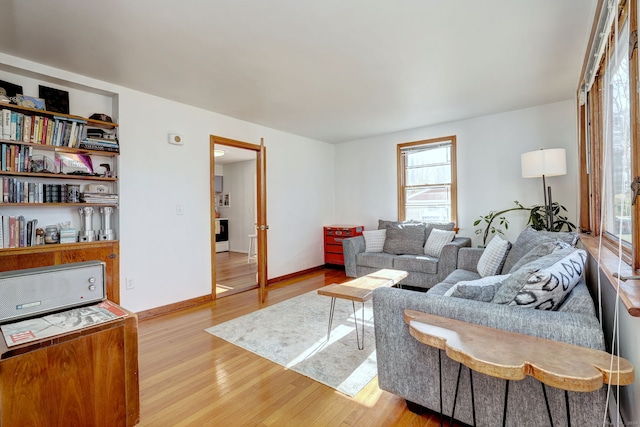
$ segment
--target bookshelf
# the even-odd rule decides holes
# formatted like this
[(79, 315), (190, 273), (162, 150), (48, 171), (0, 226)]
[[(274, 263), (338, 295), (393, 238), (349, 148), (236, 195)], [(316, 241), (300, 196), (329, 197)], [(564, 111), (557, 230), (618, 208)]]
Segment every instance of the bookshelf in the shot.
[[(119, 253), (118, 230), (119, 187), (118, 170), (119, 150), (116, 120), (110, 121), (25, 107), (12, 104), (0, 103), (1, 132), (0, 137), (0, 244), (0, 271), (4, 271), (92, 260), (104, 261), (107, 266), (107, 298), (119, 304)], [(62, 229), (59, 240), (67, 243), (44, 243), (43, 230), (49, 225), (63, 226), (76, 232), (67, 233), (63, 239)], [(83, 91), (70, 83), (70, 89), (82, 91), (78, 96), (83, 103), (94, 95), (90, 87)], [(98, 106), (106, 104), (109, 95), (97, 94)], [(113, 109), (117, 110), (117, 95), (111, 94)]]

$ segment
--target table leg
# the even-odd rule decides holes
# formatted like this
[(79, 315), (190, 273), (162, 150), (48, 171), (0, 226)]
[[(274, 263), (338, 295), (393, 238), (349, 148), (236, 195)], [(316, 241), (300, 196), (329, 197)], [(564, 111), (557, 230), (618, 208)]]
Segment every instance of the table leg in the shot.
[(504, 403), (503, 420), (503, 427), (507, 426), (506, 425), (507, 409), (508, 400), (509, 386), (509, 381), (510, 380), (506, 380), (505, 395)]
[(362, 328), (362, 345), (360, 344), (360, 340), (358, 332), (357, 318), (355, 306), (355, 301), (352, 300), (352, 304), (353, 308), (354, 316), (355, 327), (357, 340), (359, 350), (363, 350), (364, 348), (364, 332), (365, 334), (364, 327), (364, 316), (365, 306), (363, 301), (362, 305), (361, 314), (362, 320), (361, 318)]
[(472, 375), (472, 370), (473, 369), (469, 368), (469, 374), (470, 384), (471, 394), (472, 408), (473, 426), (475, 427), (476, 425), (475, 401), (474, 396), (473, 382)]
[(443, 409), (442, 388), (442, 373), (441, 358), (442, 350), (438, 349), (439, 374), (439, 386), (440, 408), (440, 427), (443, 427)]
[(333, 320), (335, 307), (336, 299), (337, 298), (333, 297), (331, 299), (330, 313), (328, 326), (327, 341), (330, 339), (330, 336), (332, 328), (332, 322)]
[(453, 423), (455, 412), (456, 405), (458, 392), (460, 379), (461, 374), (462, 364), (459, 364), (459, 367), (457, 379), (455, 391), (454, 395), (454, 399), (452, 411), (450, 422), (450, 425), (453, 425)]
[(552, 427), (553, 425), (552, 416), (548, 399), (546, 391), (546, 388), (544, 383), (540, 382), (540, 383), (542, 387), (544, 397), (547, 410), (549, 418), (550, 424)]
[(570, 410), (569, 405), (568, 392), (566, 389), (564, 393), (565, 397), (565, 401), (567, 418), (567, 423), (568, 427), (571, 427), (571, 425)]

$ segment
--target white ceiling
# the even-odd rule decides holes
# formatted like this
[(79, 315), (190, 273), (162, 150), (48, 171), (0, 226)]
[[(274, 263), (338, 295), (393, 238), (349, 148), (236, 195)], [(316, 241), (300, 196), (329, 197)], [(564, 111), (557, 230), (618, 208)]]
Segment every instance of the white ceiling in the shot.
[(575, 94), (597, 0), (199, 0), (0, 0), (0, 51), (13, 55), (284, 131), (332, 143), (337, 143), (396, 131), (571, 99)]

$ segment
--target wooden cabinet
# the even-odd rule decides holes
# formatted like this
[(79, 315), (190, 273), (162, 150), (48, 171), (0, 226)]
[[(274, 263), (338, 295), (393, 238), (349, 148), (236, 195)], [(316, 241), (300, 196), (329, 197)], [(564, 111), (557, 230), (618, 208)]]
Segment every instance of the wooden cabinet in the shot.
[(139, 422), (139, 396), (137, 318), (135, 314), (128, 312), (128, 316), (69, 333), (9, 348), (2, 338), (0, 344), (0, 427), (19, 426), (48, 427), (65, 426), (93, 426), (97, 427), (132, 426)]
[(32, 247), (18, 248), (0, 250), (0, 271), (6, 271), (63, 264), (78, 262), (97, 260), (105, 262), (106, 266), (106, 286), (107, 298), (117, 304), (120, 304), (119, 265), (119, 243), (115, 241), (100, 241), (88, 243), (62, 244), (51, 244)]
[(342, 244), (343, 239), (361, 235), (364, 230), (364, 226), (341, 225), (324, 226), (324, 242), (325, 264), (338, 265), (344, 265), (344, 258)]

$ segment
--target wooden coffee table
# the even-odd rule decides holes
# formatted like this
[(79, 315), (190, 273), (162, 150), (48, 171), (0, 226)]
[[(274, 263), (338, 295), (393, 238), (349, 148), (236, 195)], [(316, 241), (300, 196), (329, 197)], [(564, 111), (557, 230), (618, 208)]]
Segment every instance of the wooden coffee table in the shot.
[[(319, 289), (317, 294), (331, 297), (331, 303), (327, 339), (330, 339), (331, 330), (335, 307), (335, 302), (337, 298), (351, 300), (353, 307), (357, 341), (359, 350), (364, 349), (364, 303), (372, 298), (372, 294), (374, 289), (382, 287), (391, 287), (407, 277), (407, 271), (387, 269), (383, 269), (341, 284), (332, 284)], [(360, 344), (360, 339), (358, 334), (357, 319), (355, 305), (355, 301), (362, 302), (362, 344)]]
[[(568, 422), (570, 426), (569, 404), (567, 391), (588, 392), (600, 389), (604, 383), (615, 385), (628, 385), (634, 382), (634, 369), (630, 362), (620, 357), (598, 350), (523, 334), (516, 333), (407, 309), (404, 313), (405, 321), (410, 327), (410, 334), (420, 342), (445, 351), (448, 357), (480, 373), (507, 380), (503, 416), (503, 426), (506, 421), (509, 380), (522, 380), (528, 375), (542, 382), (544, 396), (546, 400), (545, 384), (565, 391), (565, 400)], [(551, 413), (547, 404), (549, 420), (552, 426)], [(452, 417), (455, 412), (455, 396)], [(440, 394), (443, 387), (440, 382)], [(472, 406), (474, 400), (472, 391)]]

